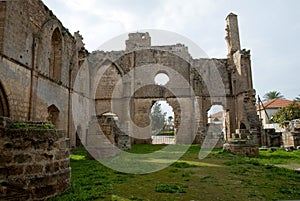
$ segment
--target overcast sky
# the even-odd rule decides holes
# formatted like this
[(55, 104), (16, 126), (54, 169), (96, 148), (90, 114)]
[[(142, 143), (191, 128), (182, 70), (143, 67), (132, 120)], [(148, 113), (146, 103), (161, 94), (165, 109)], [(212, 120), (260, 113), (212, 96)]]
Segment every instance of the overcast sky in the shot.
[(174, 32), (184, 36), (190, 39), (205, 51), (210, 58), (225, 58), (227, 54), (227, 49), (225, 39), (225, 18), (231, 12), (237, 14), (239, 22), (241, 44), (243, 49), (250, 49), (252, 57), (252, 66), (254, 85), (258, 95), (262, 96), (267, 92), (273, 90), (280, 91), (287, 99), (293, 99), (300, 94), (299, 80), (300, 74), (300, 53), (299, 49), (300, 39), (300, 1), (296, 0), (246, 0), (244, 1), (232, 0), (112, 0), (43, 0), (44, 2), (70, 31), (72, 33), (79, 30), (83, 36), (86, 47), (90, 52), (95, 50), (108, 40), (121, 34), (128, 32), (134, 32), (145, 29), (159, 29)]

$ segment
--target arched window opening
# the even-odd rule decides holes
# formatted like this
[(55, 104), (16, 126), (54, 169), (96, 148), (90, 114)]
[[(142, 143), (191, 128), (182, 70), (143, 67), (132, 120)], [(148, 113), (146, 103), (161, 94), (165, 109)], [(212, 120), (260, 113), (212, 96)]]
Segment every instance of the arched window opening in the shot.
[(52, 105), (48, 107), (48, 118), (47, 120), (52, 123), (55, 127), (56, 128), (60, 127), (59, 126), (59, 112), (58, 108), (54, 105)]
[(0, 84), (0, 116), (7, 117), (9, 117), (9, 108), (8, 101), (6, 95), (6, 94), (3, 87), (1, 83)]
[(152, 137), (152, 144), (174, 144), (175, 142), (174, 129), (174, 115), (173, 108), (165, 101), (159, 101), (155, 102), (151, 109), (151, 117)]
[(170, 80), (169, 76), (165, 73), (159, 73), (155, 76), (154, 80), (156, 85), (160, 85), (162, 86), (166, 85), (169, 81)]
[(62, 39), (61, 34), (58, 28), (56, 28), (53, 33), (52, 35), (51, 46), (50, 65), (49, 68), (49, 76), (54, 79), (56, 80), (60, 80), (61, 78), (62, 57)]

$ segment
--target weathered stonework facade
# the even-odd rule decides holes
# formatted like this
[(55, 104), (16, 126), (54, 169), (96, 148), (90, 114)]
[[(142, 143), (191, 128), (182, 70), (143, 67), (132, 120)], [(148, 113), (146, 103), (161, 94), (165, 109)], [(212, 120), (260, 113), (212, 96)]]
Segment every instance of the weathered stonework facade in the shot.
[(300, 148), (300, 120), (298, 119), (294, 120), (292, 120), (287, 126), (286, 124), (285, 130), (282, 134), (282, 143), (283, 147), (287, 147)]
[[(96, 117), (111, 111), (113, 92), (118, 82), (127, 76), (122, 86), (123, 92), (119, 99), (130, 103), (120, 109), (118, 116), (121, 120), (120, 128), (131, 137), (131, 143), (151, 143), (150, 130), (146, 128), (150, 123), (149, 114), (151, 108), (155, 101), (166, 100), (173, 108), (175, 115), (175, 127), (177, 131), (176, 143), (202, 143), (209, 132), (207, 125), (207, 112), (214, 104), (222, 105), (225, 112), (225, 133), (224, 140), (228, 141), (237, 128), (247, 129), (254, 133), (259, 132), (260, 124), (255, 107), (255, 92), (253, 88), (251, 70), (250, 51), (242, 50), (240, 44), (237, 16), (231, 13), (226, 19), (226, 39), (228, 46), (228, 57), (223, 59), (208, 59), (204, 58), (196, 59), (191, 57), (186, 46), (181, 44), (166, 46), (151, 46), (151, 36), (147, 33), (131, 33), (126, 43), (126, 50), (118, 52), (93, 52), (88, 59), (81, 36), (77, 32), (72, 36), (51, 11), (39, 0), (26, 0), (0, 1), (0, 67), (1, 114), (17, 121), (52, 121), (58, 130), (65, 130), (72, 146), (76, 146), (76, 132), (83, 141), (88, 141), (87, 132), (90, 123), (74, 126), (72, 114), (72, 96), (76, 94), (84, 100), (95, 99)], [(159, 73), (165, 73), (171, 78), (166, 87), (153, 84), (142, 86), (148, 78), (152, 80)], [(139, 66), (148, 66), (160, 67), (160, 71), (151, 68), (139, 74)], [(139, 127), (145, 128), (142, 133), (134, 132), (136, 128), (128, 126), (131, 120)], [(222, 82), (225, 93), (218, 93), (219, 87), (216, 82)], [(92, 77), (100, 71), (104, 71), (99, 81)], [(90, 89), (97, 85), (95, 95), (91, 94)], [(186, 82), (186, 86), (179, 81), (182, 77)], [(123, 115), (129, 111), (131, 119)], [(217, 71), (220, 77), (211, 76)], [(75, 83), (76, 76), (81, 81)]]
[(0, 4), (0, 74), (1, 90), (3, 97), (1, 107), (1, 111), (8, 111), (3, 115), (18, 121), (52, 121), (59, 130), (65, 130), (71, 139), (73, 146), (75, 141), (73, 133), (75, 133), (72, 123), (70, 108), (71, 102), (70, 97), (73, 92), (71, 87), (81, 63), (81, 59), (85, 56), (85, 51), (81, 36), (76, 32), (73, 37), (51, 11), (39, 0), (29, 0), (27, 1), (16, 0), (12, 1), (1, 1)]
[[(154, 102), (161, 100), (165, 100), (173, 109), (175, 116), (175, 127), (177, 130), (184, 127), (189, 129), (176, 136), (176, 143), (203, 143), (206, 136), (209, 131), (207, 124), (207, 111), (214, 105), (222, 105), (225, 111), (225, 125), (226, 134), (223, 138), (227, 141), (232, 138), (232, 133), (235, 133), (236, 129), (245, 129), (250, 130), (249, 134), (259, 134), (261, 125), (256, 113), (255, 102), (255, 90), (253, 89), (251, 69), (250, 51), (245, 50), (241, 50), (240, 46), (237, 16), (233, 14), (229, 14), (226, 20), (227, 24), (226, 30), (227, 34), (226, 39), (228, 46), (228, 58), (224, 59), (195, 59), (191, 57), (186, 46), (179, 44), (167, 46), (151, 46), (151, 38), (149, 33), (131, 33), (126, 43), (126, 50), (117, 52), (105, 52), (97, 51), (92, 53), (90, 57), (91, 62), (89, 63), (95, 74), (99, 71), (104, 71), (99, 81), (95, 96), (96, 104), (96, 114), (100, 115), (107, 112), (111, 112), (112, 106), (112, 102), (118, 100), (114, 96), (115, 91), (121, 79), (122, 83), (122, 93), (118, 98), (122, 100), (125, 104), (117, 113), (122, 122), (124, 127), (129, 124), (130, 120), (128, 117), (124, 117), (123, 113), (129, 110), (131, 118), (135, 125), (142, 128), (147, 127), (150, 123), (149, 115)], [(151, 132), (150, 128), (142, 130), (141, 133), (137, 132), (134, 127), (128, 128), (124, 129), (132, 138), (132, 143), (151, 143)], [(166, 86), (161, 86), (154, 83), (154, 77), (160, 73), (165, 73), (171, 78)], [(187, 81), (187, 85), (183, 85), (180, 81), (179, 75)], [(218, 89), (220, 80), (224, 89), (224, 93)], [(215, 76), (215, 70), (221, 77)], [(174, 95), (174, 91), (180, 92)], [(179, 126), (180, 123), (185, 126)], [(195, 132), (192, 128), (196, 128)]]

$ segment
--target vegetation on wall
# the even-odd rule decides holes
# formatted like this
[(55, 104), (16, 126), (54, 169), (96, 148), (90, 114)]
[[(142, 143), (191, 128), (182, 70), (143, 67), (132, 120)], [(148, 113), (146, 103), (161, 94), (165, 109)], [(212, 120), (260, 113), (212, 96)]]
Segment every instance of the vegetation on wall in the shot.
[(55, 127), (51, 122), (47, 122), (43, 123), (34, 124), (23, 122), (14, 122), (16, 123), (12, 123), (9, 127), (11, 129), (18, 129), (35, 130), (50, 130), (55, 129)]

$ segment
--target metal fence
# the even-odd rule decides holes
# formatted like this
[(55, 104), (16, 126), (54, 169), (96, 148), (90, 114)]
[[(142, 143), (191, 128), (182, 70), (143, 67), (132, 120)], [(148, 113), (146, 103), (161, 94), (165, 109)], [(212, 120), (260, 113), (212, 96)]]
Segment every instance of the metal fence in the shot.
[(175, 144), (175, 137), (173, 136), (160, 136), (162, 135), (157, 136), (153, 135), (155, 136), (152, 136), (152, 144)]

